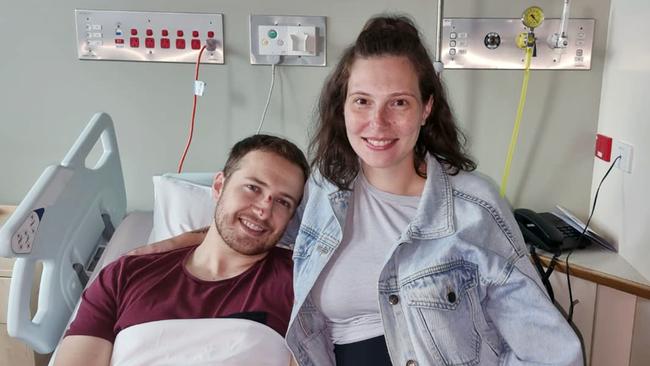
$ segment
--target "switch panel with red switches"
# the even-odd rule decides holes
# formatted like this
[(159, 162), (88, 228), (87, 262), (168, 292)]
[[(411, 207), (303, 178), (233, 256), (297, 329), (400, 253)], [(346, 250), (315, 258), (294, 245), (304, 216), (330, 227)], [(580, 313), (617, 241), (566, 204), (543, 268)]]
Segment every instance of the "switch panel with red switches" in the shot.
[(195, 63), (201, 48), (206, 45), (207, 39), (215, 39), (218, 47), (213, 51), (205, 50), (201, 61), (205, 63), (224, 64), (223, 41), (223, 15), (218, 13), (177, 13), (88, 10), (75, 10), (78, 58), (84, 60), (114, 60), (148, 62), (168, 62)]

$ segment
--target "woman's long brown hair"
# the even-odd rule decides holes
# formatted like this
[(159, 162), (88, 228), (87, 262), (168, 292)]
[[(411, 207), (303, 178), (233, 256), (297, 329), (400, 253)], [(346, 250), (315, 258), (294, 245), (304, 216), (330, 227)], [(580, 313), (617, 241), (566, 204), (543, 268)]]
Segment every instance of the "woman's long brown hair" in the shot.
[(338, 64), (326, 81), (319, 99), (317, 125), (309, 146), (313, 158), (312, 167), (318, 169), (323, 176), (342, 190), (349, 189), (360, 168), (358, 157), (347, 139), (344, 116), (344, 106), (347, 95), (347, 87), (351, 68), (356, 59), (385, 56), (400, 56), (407, 57), (413, 65), (418, 77), (421, 97), (424, 104), (433, 96), (433, 108), (419, 134), (414, 150), (414, 166), (417, 173), (426, 178), (425, 161), (427, 153), (431, 154), (445, 165), (449, 174), (455, 175), (461, 170), (472, 171), (477, 166), (464, 151), (466, 139), (457, 126), (447, 101), (445, 90), (433, 67), (432, 60), (426, 48), (422, 43), (418, 30), (410, 19), (402, 16), (387, 16), (383, 15), (369, 19), (355, 42), (345, 50)]

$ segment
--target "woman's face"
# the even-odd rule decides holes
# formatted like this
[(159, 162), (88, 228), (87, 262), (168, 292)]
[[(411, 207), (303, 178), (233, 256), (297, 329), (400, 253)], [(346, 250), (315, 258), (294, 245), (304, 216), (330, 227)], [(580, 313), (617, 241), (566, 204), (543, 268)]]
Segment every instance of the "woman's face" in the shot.
[(432, 108), (433, 99), (424, 103), (421, 98), (417, 74), (408, 58), (399, 56), (379, 56), (381, 57), (359, 58), (353, 63), (350, 72), (344, 109), (344, 114), (347, 136), (352, 148), (360, 158), (363, 169), (388, 169), (413, 167), (414, 148), (422, 125)]

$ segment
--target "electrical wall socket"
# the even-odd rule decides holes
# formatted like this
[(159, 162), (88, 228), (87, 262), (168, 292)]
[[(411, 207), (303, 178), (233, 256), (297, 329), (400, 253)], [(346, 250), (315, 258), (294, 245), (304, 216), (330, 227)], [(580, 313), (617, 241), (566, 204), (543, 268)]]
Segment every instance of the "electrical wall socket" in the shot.
[(612, 159), (616, 159), (620, 154), (621, 158), (616, 162), (616, 167), (617, 167), (627, 173), (631, 173), (632, 161), (633, 149), (632, 145), (618, 140), (614, 140), (612, 146), (612, 150), (611, 155)]
[(326, 66), (326, 16), (294, 16), (272, 15), (249, 15), (250, 35), (250, 64), (261, 64), (265, 65), (278, 64), (278, 57), (280, 58), (279, 65), (311, 66)]

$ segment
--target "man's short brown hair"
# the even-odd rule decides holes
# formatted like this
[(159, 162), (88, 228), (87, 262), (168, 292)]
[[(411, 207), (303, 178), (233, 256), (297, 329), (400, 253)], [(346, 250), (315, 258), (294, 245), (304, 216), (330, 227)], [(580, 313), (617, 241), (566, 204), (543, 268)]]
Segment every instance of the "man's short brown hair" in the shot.
[(310, 172), (309, 165), (303, 152), (293, 143), (285, 139), (280, 137), (262, 134), (257, 134), (246, 138), (238, 142), (233, 146), (223, 169), (223, 173), (226, 180), (230, 177), (231, 174), (239, 168), (239, 164), (242, 158), (251, 151), (258, 151), (274, 153), (299, 167), (303, 173), (304, 183), (308, 179)]

